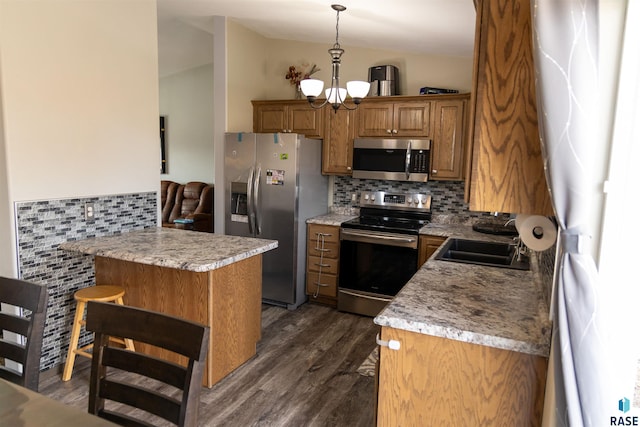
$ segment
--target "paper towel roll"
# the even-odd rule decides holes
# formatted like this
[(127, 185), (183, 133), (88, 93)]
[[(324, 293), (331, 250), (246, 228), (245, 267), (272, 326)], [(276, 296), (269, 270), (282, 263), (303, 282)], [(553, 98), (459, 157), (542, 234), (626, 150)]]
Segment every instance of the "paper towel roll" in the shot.
[(521, 214), (517, 214), (515, 220), (515, 226), (519, 233), (519, 231), (523, 222), (528, 218), (532, 216), (533, 215)]
[(553, 222), (546, 217), (538, 215), (518, 215), (516, 218), (516, 227), (523, 243), (530, 249), (536, 251), (543, 251), (550, 248), (556, 241), (557, 233), (557, 229)]

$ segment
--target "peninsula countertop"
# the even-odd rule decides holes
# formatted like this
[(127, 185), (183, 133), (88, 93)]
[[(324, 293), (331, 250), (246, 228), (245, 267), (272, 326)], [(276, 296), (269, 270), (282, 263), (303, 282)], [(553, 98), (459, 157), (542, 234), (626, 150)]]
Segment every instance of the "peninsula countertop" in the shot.
[[(548, 357), (550, 348), (551, 323), (548, 318), (548, 306), (544, 297), (543, 278), (533, 258), (530, 271), (525, 271), (436, 260), (437, 253), (442, 250), (442, 245), (374, 320), (376, 324), (423, 334), (524, 353)], [(438, 224), (429, 224), (420, 233), (447, 237), (474, 238), (480, 240), (509, 240), (503, 237), (485, 235), (472, 231), (470, 226)]]
[(63, 250), (133, 262), (196, 272), (204, 272), (214, 270), (236, 262), (278, 248), (278, 241), (272, 240), (260, 239), (167, 228), (154, 227), (110, 236), (92, 238), (62, 243), (59, 248)]

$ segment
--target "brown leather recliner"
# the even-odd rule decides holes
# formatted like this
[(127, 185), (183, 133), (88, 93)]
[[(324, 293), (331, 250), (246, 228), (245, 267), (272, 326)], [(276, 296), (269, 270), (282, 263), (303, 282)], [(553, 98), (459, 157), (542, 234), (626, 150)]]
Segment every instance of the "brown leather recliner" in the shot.
[(169, 223), (169, 218), (172, 211), (174, 207), (176, 198), (177, 191), (180, 184), (172, 181), (166, 180), (161, 180), (161, 215), (162, 225), (165, 226)]
[[(163, 226), (191, 229), (198, 231), (214, 232), (213, 219), (213, 206), (214, 186), (201, 182), (190, 182), (183, 185), (179, 185), (177, 189), (174, 204), (165, 224), (163, 208)], [(192, 219), (194, 223), (188, 224), (177, 224), (173, 221), (177, 219)]]

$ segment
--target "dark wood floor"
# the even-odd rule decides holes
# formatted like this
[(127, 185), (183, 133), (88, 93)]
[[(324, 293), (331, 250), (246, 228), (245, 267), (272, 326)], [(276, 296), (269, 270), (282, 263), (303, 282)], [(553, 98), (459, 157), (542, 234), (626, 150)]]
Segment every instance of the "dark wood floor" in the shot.
[[(339, 312), (334, 309), (312, 304), (305, 304), (293, 311), (273, 306), (264, 306), (262, 314), (262, 338), (258, 345), (256, 356), (210, 389), (203, 388), (201, 395), (200, 425), (207, 426), (372, 426), (374, 421), (374, 378), (360, 375), (356, 371), (375, 346), (375, 336), (378, 329), (371, 318)], [(59, 375), (42, 375), (40, 392), (62, 402), (86, 410), (90, 361), (79, 357), (72, 378), (67, 384), (62, 382)]]

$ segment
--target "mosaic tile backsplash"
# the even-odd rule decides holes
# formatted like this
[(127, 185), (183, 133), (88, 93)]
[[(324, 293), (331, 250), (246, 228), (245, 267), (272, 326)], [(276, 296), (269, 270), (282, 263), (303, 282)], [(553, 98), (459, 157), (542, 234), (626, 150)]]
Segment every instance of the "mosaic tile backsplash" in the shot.
[[(93, 237), (106, 236), (143, 228), (155, 227), (157, 223), (157, 192), (146, 193), (26, 202), (20, 202), (15, 204), (17, 223), (18, 261), (20, 278), (37, 283), (46, 284), (49, 291), (49, 299), (41, 362), (41, 371), (65, 363), (72, 321), (75, 311), (74, 292), (80, 289), (94, 284), (94, 275), (93, 257), (85, 255), (69, 253), (58, 249), (59, 244), (66, 241)], [(93, 203), (95, 212), (94, 219), (85, 219), (85, 203)], [(90, 334), (84, 334), (80, 340), (80, 346), (91, 340)]]
[(477, 218), (491, 216), (487, 213), (469, 211), (468, 204), (463, 202), (464, 198), (464, 181), (430, 181), (426, 183), (360, 179), (338, 176), (335, 177), (333, 198), (335, 208), (356, 207), (358, 205), (351, 202), (351, 195), (355, 193), (358, 199), (361, 192), (370, 191), (425, 193), (432, 196), (432, 214), (437, 215), (454, 215), (459, 217), (460, 222)]

